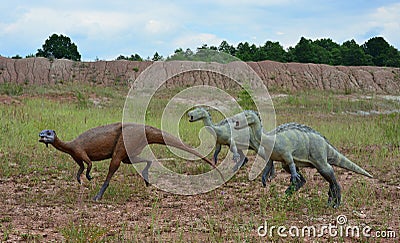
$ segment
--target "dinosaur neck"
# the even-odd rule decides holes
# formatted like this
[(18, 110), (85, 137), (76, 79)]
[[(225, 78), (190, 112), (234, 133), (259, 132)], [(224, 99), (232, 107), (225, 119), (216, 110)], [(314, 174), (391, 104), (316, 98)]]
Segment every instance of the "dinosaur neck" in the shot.
[(72, 154), (70, 153), (74, 150), (73, 149), (69, 142), (64, 142), (59, 139), (58, 140), (57, 136), (52, 144), (56, 149), (66, 153)]
[(210, 116), (206, 116), (208, 117), (203, 117), (203, 119), (202, 119), (205, 126), (208, 126), (213, 128), (214, 129), (215, 129), (215, 125), (214, 125)]
[(274, 145), (274, 136), (270, 136), (263, 133), (263, 131), (262, 126), (260, 122), (252, 124), (251, 127), (251, 131), (252, 131), (255, 138), (258, 142), (260, 145), (262, 139), (262, 144), (263, 146), (268, 148), (268, 150), (272, 149)]
[(252, 135), (259, 141), (261, 140), (262, 134), (262, 127), (260, 123), (255, 123), (257, 124), (253, 124), (251, 128), (252, 133), (253, 133)]
[(206, 116), (208, 117), (203, 117), (203, 121), (204, 125), (211, 128), (210, 132), (212, 133), (214, 132), (218, 139), (219, 136), (220, 137), (223, 132), (220, 127), (215, 125), (212, 121), (212, 120), (211, 116)]

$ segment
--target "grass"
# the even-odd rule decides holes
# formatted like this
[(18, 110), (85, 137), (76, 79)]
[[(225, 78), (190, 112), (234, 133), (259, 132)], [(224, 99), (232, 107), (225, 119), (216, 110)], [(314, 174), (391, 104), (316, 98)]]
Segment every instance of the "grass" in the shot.
[[(309, 125), (325, 135), (342, 153), (374, 175), (375, 179), (371, 180), (340, 169), (335, 169), (338, 179), (342, 186), (343, 205), (337, 210), (326, 207), (328, 185), (314, 170), (305, 170), (306, 186), (289, 198), (283, 195), (288, 183), (288, 177), (277, 162), (277, 176), (265, 189), (261, 187), (260, 178), (248, 182), (247, 171), (252, 163), (242, 169), (226, 184), (211, 192), (194, 196), (180, 196), (161, 191), (152, 186), (146, 187), (132, 166), (122, 165), (113, 178), (101, 203), (94, 203), (90, 200), (98, 191), (107, 173), (109, 161), (94, 162), (92, 173), (94, 179), (90, 182), (83, 178), (83, 186), (77, 183), (75, 177), (77, 166), (70, 156), (38, 143), (38, 132), (44, 129), (54, 129), (62, 140), (71, 140), (84, 131), (95, 126), (121, 121), (125, 96), (129, 90), (118, 87), (79, 86), (68, 85), (42, 86), (24, 86), (16, 87), (5, 85), (0, 86), (0, 94), (11, 96), (20, 102), (13, 104), (0, 104), (0, 195), (4, 200), (4, 214), (0, 218), (0, 240), (46, 241), (50, 236), (41, 232), (43, 228), (49, 228), (57, 241), (77, 242), (144, 241), (174, 241), (251, 242), (264, 240), (257, 235), (257, 228), (266, 221), (269, 225), (298, 226), (328, 224), (341, 214), (346, 215), (352, 224), (366, 224), (378, 229), (399, 229), (397, 200), (399, 195), (395, 188), (400, 184), (398, 176), (400, 154), (399, 150), (400, 142), (399, 113), (365, 116), (355, 115), (348, 112), (378, 110), (399, 110), (400, 104), (374, 96), (368, 98), (360, 94), (347, 95), (314, 91), (291, 93), (287, 96), (274, 99), (278, 124), (295, 121)], [(203, 126), (202, 122), (189, 123), (184, 115), (179, 123), (179, 131), (184, 141), (194, 146), (199, 146), (198, 132)], [(197, 174), (210, 170), (209, 166), (199, 163), (187, 163), (183, 160), (166, 161), (167, 168), (187, 174)], [(155, 98), (147, 118), (150, 124), (159, 126), (160, 112), (168, 101), (165, 95)], [(164, 146), (153, 145), (158, 158), (174, 157)], [(359, 219), (353, 216), (353, 210), (366, 211), (367, 219)], [(89, 97), (108, 98), (99, 106), (95, 106)], [(7, 202), (11, 202), (17, 210), (7, 210)], [(216, 120), (221, 118), (218, 112), (211, 111)], [(220, 154), (220, 159), (228, 153), (225, 147)], [(281, 241), (281, 237), (276, 235), (270, 240)], [(339, 242), (349, 240), (338, 238)]]
[(105, 236), (109, 230), (107, 228), (101, 227), (94, 225), (87, 225), (83, 222), (79, 222), (79, 224), (71, 223), (65, 227), (61, 228), (61, 233), (64, 237), (66, 242), (77, 242), (81, 243), (90, 242), (98, 242), (102, 240)]

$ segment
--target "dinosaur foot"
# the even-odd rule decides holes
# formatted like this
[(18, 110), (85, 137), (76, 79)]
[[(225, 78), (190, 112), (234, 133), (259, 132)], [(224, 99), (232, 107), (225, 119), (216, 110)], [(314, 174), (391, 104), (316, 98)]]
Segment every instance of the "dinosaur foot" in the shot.
[(243, 161), (240, 161), (236, 163), (233, 169), (233, 172), (237, 172), (236, 171), (241, 168), (248, 162), (248, 158), (246, 156)]
[(93, 199), (93, 201), (98, 202), (102, 199), (102, 196), (101, 196), (97, 194)]
[(292, 195), (294, 192), (299, 190), (306, 182), (305, 178), (300, 174), (299, 173), (299, 178), (301, 179), (291, 180), (291, 183), (287, 189), (286, 189), (285, 193), (288, 195)]
[(270, 182), (276, 177), (275, 170), (274, 164), (273, 166), (272, 164), (270, 171), (267, 176), (267, 180)]
[(244, 166), (248, 161), (248, 159), (249, 158), (245, 157), (242, 164), (241, 163), (240, 168)]
[(341, 190), (339, 185), (338, 184), (334, 184), (332, 183), (329, 188), (328, 195), (328, 201), (327, 205), (330, 207), (337, 208), (340, 206), (341, 200)]
[(288, 196), (291, 196), (296, 190), (295, 191), (296, 186), (294, 184), (290, 184), (288, 188), (285, 190), (285, 194)]
[(327, 206), (329, 207), (338, 208), (340, 205), (341, 201), (341, 197), (340, 193), (335, 193), (337, 194), (332, 193), (332, 191), (329, 191), (328, 195), (329, 197), (328, 196), (328, 201)]
[(263, 187), (266, 187), (267, 180), (269, 182), (273, 181), (271, 180), (276, 177), (275, 171), (273, 166), (267, 173), (268, 174), (263, 174), (262, 179), (262, 183)]
[(148, 173), (144, 172), (142, 172), (142, 174), (146, 187), (150, 186), (148, 175)]
[(339, 198), (335, 198), (329, 197), (328, 200), (327, 206), (330, 207), (334, 208), (338, 208), (340, 205), (340, 200)]

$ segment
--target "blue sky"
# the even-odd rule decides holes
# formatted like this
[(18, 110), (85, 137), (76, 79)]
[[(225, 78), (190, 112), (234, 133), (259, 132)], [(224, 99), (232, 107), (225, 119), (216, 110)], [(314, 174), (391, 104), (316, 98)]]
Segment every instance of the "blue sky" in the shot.
[(111, 1), (93, 0), (42, 0), (32, 1), (15, 0), (13, 1), (3, 1), (0, 7), (0, 55), (10, 57), (18, 54), (23, 57), (30, 54), (35, 54), (49, 36), (54, 33), (66, 35), (76, 44), (84, 61), (92, 61), (98, 58), (102, 60), (113, 60), (121, 54), (127, 56), (136, 53), (145, 58), (157, 52), (165, 57), (172, 54), (176, 48), (195, 48), (205, 44), (218, 46), (223, 39), (236, 46), (240, 42), (247, 42), (262, 46), (267, 40), (277, 41), (286, 48), (297, 44), (302, 36), (310, 39), (329, 38), (338, 43), (353, 39), (360, 45), (374, 36), (381, 36), (400, 51), (400, 1), (382, 0), (378, 1), (364, 0), (328, 0), (324, 1), (306, 0), (281, 0), (277, 1), (267, 0), (214, 0), (192, 1), (177, 0), (165, 1), (131, 1), (115, 0)]

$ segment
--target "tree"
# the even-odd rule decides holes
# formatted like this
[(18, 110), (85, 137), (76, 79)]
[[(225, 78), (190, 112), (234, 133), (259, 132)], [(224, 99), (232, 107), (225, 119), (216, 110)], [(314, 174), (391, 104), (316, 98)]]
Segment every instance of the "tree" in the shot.
[(302, 36), (298, 44), (292, 49), (289, 50), (293, 52), (292, 54), (294, 57), (294, 61), (300, 62), (303, 63), (329, 63), (329, 52), (322, 47), (315, 43), (310, 39), (307, 39), (303, 37)]
[(398, 50), (396, 49), (387, 42), (385, 41), (383, 37), (375, 37), (370, 39), (362, 45), (362, 47), (365, 53), (371, 55), (374, 65), (379, 66), (389, 66), (400, 67), (400, 56)]
[(118, 56), (117, 59), (118, 60), (122, 60), (137, 61), (143, 61), (142, 57), (140, 55), (136, 54), (133, 55), (133, 53), (130, 57), (126, 57), (122, 55)]
[(271, 61), (285, 62), (286, 60), (286, 53), (282, 46), (277, 42), (267, 41), (264, 45), (258, 48), (258, 50), (257, 59), (253, 61), (273, 60)]
[(227, 41), (223, 40), (225, 41), (222, 41), (218, 48), (218, 51), (224, 52), (234, 56), (236, 51), (235, 47), (231, 45), (229, 45)]
[(72, 43), (70, 38), (66, 36), (62, 35), (53, 34), (46, 40), (42, 47), (42, 49), (38, 49), (38, 51), (36, 54), (37, 57), (44, 57), (48, 58), (52, 57), (58, 59), (64, 58), (76, 61), (80, 61), (81, 57), (81, 56), (78, 51), (77, 48), (76, 44)]
[(21, 56), (17, 54), (18, 55), (16, 55), (10, 58), (15, 59), (22, 59), (22, 57)]
[(320, 55), (320, 63), (332, 65), (340, 65), (341, 60), (340, 49), (340, 45), (332, 41), (333, 40), (329, 38), (325, 39), (321, 39), (314, 41), (314, 45), (315, 44), (320, 47), (323, 48), (318, 54)]
[(163, 57), (162, 56), (157, 53), (159, 52), (155, 52), (155, 54), (153, 56), (152, 61), (162, 61), (163, 59)]
[(257, 49), (257, 48), (254, 44), (250, 45), (248, 42), (242, 43), (243, 42), (239, 43), (236, 49), (237, 49), (235, 55), (238, 58), (245, 62), (254, 60)]
[(354, 40), (350, 40), (343, 43), (341, 47), (342, 65), (351, 66), (372, 65), (373, 65), (372, 58), (372, 56), (365, 53), (361, 47)]

